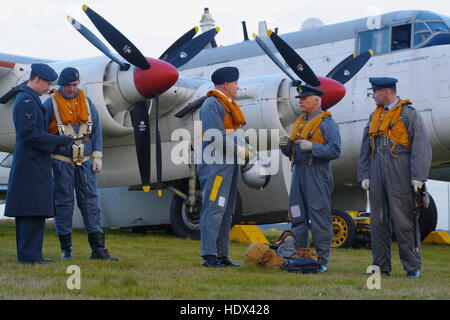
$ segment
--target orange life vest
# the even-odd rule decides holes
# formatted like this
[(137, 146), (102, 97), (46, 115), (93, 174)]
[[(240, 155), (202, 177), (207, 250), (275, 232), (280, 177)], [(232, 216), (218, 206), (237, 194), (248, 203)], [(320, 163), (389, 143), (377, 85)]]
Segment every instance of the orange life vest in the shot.
[(382, 106), (377, 106), (372, 117), (369, 128), (369, 132), (371, 141), (372, 154), (375, 148), (375, 136), (383, 136), (389, 139), (392, 143), (391, 154), (394, 158), (398, 158), (396, 154), (394, 154), (395, 147), (399, 144), (405, 147), (409, 148), (410, 142), (408, 130), (402, 120), (401, 114), (404, 105), (410, 105), (413, 103), (409, 100), (400, 100), (392, 109), (388, 111)]
[[(84, 91), (78, 88), (78, 94), (76, 98), (70, 99), (66, 99), (59, 91), (55, 89), (52, 101), (56, 102), (62, 124), (67, 125), (78, 125), (87, 123), (89, 118), (88, 112), (87, 100)], [(55, 114), (53, 114), (52, 119), (48, 127), (48, 132), (54, 134), (58, 134), (58, 126)]]
[(216, 90), (211, 90), (207, 92), (207, 97), (213, 96), (217, 98), (222, 106), (223, 106), (226, 112), (223, 121), (224, 128), (228, 131), (229, 130), (233, 131), (246, 124), (246, 119), (237, 103), (229, 100), (226, 96), (220, 93)]
[(320, 125), (322, 122), (324, 117), (332, 117), (332, 114), (329, 112), (322, 112), (310, 120), (306, 120), (306, 115), (303, 115), (297, 118), (291, 131), (290, 141), (300, 140), (307, 140), (314, 143), (325, 144), (326, 142), (320, 129)]

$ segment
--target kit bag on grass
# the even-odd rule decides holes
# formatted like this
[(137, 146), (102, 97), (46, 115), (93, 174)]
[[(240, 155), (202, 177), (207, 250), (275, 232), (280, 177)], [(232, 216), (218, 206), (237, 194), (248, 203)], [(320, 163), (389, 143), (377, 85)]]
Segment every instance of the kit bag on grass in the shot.
[(300, 258), (296, 258), (294, 259), (290, 259), (285, 262), (280, 268), (286, 271), (300, 273), (315, 273), (319, 272), (320, 264), (319, 262), (313, 260)]

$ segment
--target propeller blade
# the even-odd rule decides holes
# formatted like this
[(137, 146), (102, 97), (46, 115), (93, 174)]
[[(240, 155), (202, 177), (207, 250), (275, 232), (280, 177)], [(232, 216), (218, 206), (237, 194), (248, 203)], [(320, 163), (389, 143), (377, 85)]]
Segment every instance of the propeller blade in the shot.
[(295, 82), (297, 86), (301, 84), (301, 81), (298, 80), (293, 77), (290, 73), (284, 66), (282, 63), (271, 50), (264, 42), (264, 41), (255, 34), (253, 34), (253, 38), (257, 43), (260, 47), (267, 55), (293, 82)]
[(177, 68), (181, 67), (193, 58), (209, 44), (220, 31), (221, 30), (217, 27), (210, 30), (189, 41), (180, 47), (176, 50), (168, 57), (166, 61), (170, 63)]
[(314, 87), (319, 86), (320, 82), (315, 74), (305, 61), (296, 53), (292, 47), (291, 47), (274, 32), (273, 33), (270, 29), (267, 33), (270, 38), (277, 49), (286, 62), (298, 77), (302, 80)]
[(326, 76), (327, 78), (331, 78), (341, 69), (343, 65), (345, 65), (351, 61), (357, 56), (355, 55), (357, 54), (353, 53), (347, 57), (335, 66)]
[(186, 43), (194, 38), (198, 31), (198, 27), (194, 27), (182, 36), (171, 45), (159, 58), (159, 60), (161, 60), (166, 61), (169, 56), (170, 56), (182, 46)]
[(105, 55), (115, 62), (120, 66), (121, 70), (129, 70), (130, 65), (125, 63), (117, 58), (101, 40), (82, 24), (75, 19), (70, 16), (66, 16), (70, 24), (85, 38)]
[(150, 189), (150, 173), (151, 157), (150, 128), (148, 112), (149, 108), (147, 101), (146, 100), (136, 103), (134, 109), (130, 112), (134, 131), (136, 149), (139, 169), (144, 192), (148, 192)]
[(103, 36), (112, 47), (127, 61), (137, 67), (141, 69), (149, 69), (150, 65), (147, 60), (141, 52), (119, 31), (107, 21), (94, 11), (87, 6), (83, 4), (83, 9), (88, 17)]
[(373, 50), (369, 50), (357, 56), (353, 55), (345, 59), (334, 68), (327, 76), (328, 77), (341, 83), (344, 84), (354, 77), (362, 68), (374, 54)]
[(154, 99), (155, 99), (156, 109), (156, 126), (155, 124), (156, 132), (156, 158), (157, 180), (157, 184), (158, 196), (161, 197), (162, 195), (162, 191), (163, 187), (162, 182), (162, 160), (161, 139), (159, 123), (159, 94), (157, 94)]

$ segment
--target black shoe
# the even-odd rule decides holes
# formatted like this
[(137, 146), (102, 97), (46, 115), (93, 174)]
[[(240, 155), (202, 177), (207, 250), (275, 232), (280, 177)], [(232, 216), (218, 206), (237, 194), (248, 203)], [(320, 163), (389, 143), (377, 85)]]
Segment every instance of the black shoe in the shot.
[(209, 255), (208, 256), (204, 256), (203, 259), (204, 259), (202, 263), (203, 266), (207, 267), (218, 268), (222, 268), (226, 266), (224, 265), (217, 260), (215, 256)]
[(229, 257), (220, 257), (216, 259), (218, 260), (217, 261), (225, 266), (225, 267), (230, 266), (235, 267), (239, 267), (240, 265), (241, 264), (236, 264), (231, 261)]
[(90, 245), (92, 249), (92, 252), (90, 256), (91, 259), (102, 260), (106, 260), (117, 261), (121, 260), (119, 258), (113, 257), (109, 254), (108, 250), (105, 247), (105, 237), (104, 233), (97, 232), (99, 233), (89, 233), (88, 236), (88, 240)]
[(68, 248), (70, 249), (63, 250), (61, 255), (61, 259), (64, 260), (73, 258), (73, 252), (72, 248)]
[(64, 235), (58, 235), (62, 252), (61, 259), (66, 260), (64, 259), (69, 259), (73, 257), (72, 242), (71, 234), (68, 234)]
[(35, 263), (42, 264), (47, 264), (52, 263), (55, 261), (52, 259), (42, 259), (38, 261)]
[(48, 264), (54, 262), (54, 260), (50, 259), (39, 259), (41, 260), (31, 261), (19, 261), (19, 264), (27, 265), (44, 264)]
[[(390, 271), (381, 271), (381, 274), (386, 276), (390, 276), (391, 275)], [(364, 275), (371, 275), (375, 273), (375, 271), (371, 271), (373, 272), (367, 272), (361, 273)]]

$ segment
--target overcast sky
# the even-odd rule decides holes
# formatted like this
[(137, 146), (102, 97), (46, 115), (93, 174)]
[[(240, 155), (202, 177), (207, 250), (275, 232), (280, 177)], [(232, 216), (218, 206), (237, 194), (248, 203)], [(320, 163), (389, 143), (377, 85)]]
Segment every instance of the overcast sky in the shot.
[(69, 13), (96, 34), (100, 35), (81, 9), (82, 4), (86, 4), (99, 13), (130, 39), (146, 56), (157, 57), (174, 41), (192, 27), (198, 25), (203, 12), (203, 7), (209, 7), (212, 15), (221, 31), (216, 38), (219, 45), (224, 45), (242, 41), (241, 21), (246, 20), (249, 33), (257, 32), (258, 21), (266, 20), (269, 28), (279, 27), (279, 33), (291, 32), (299, 29), (302, 22), (307, 18), (316, 17), (328, 24), (369, 16), (376, 12), (383, 13), (397, 10), (418, 9), (426, 9), (450, 16), (450, 5), (448, 0), (393, 0), (389, 1), (373, 0), (352, 1), (348, 0), (330, 1), (304, 0), (254, 1), (233, 0), (161, 1), (137, 0), (120, 1), (114, 0), (41, 0), (37, 1), (10, 0), (2, 2), (0, 13), (0, 52), (61, 60), (69, 60), (101, 55), (99, 51), (82, 38), (67, 22), (66, 17)]

